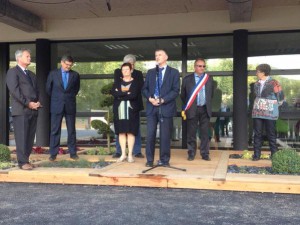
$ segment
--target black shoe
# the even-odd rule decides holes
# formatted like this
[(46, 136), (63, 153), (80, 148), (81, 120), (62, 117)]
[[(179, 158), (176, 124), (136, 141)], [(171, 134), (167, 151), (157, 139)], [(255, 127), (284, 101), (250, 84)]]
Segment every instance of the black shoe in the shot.
[(203, 156), (202, 159), (206, 161), (211, 161), (211, 158), (208, 156)]
[(188, 161), (192, 161), (196, 158), (195, 157), (194, 155), (188, 155), (187, 161), (188, 159)]
[(164, 162), (160, 160), (158, 160), (157, 165), (158, 166), (163, 166), (166, 167), (171, 165), (167, 162)]
[(74, 160), (78, 160), (79, 158), (77, 154), (73, 155), (71, 155), (70, 158)]
[(115, 152), (112, 156), (112, 158), (120, 158), (121, 156), (121, 154), (116, 152), (116, 154)]
[(53, 161), (52, 162), (56, 160), (56, 156), (51, 155), (49, 158), (49, 161)]
[(144, 165), (147, 167), (153, 167), (153, 162), (148, 162)]
[(136, 153), (138, 154), (134, 155), (134, 157), (139, 158), (144, 158), (144, 155), (141, 153)]

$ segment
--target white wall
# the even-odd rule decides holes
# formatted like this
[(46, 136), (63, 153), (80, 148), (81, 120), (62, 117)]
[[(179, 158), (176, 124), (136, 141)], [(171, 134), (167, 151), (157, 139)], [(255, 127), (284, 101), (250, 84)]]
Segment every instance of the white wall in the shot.
[(52, 20), (46, 21), (46, 32), (32, 33), (27, 33), (0, 23), (0, 42), (33, 41), (38, 38), (44, 38), (52, 40), (98, 39), (109, 38), (142, 37), (182, 35), (205, 34), (230, 33), (234, 30), (241, 29), (246, 29), (250, 31), (262, 31), (289, 30), (300, 29), (300, 6), (292, 6), (288, 7), (278, 7), (254, 9), (252, 15), (252, 21), (249, 23), (229, 23), (229, 11), (216, 11), (193, 13), (170, 14), (122, 17), (99, 18), (93, 19), (59, 20)]

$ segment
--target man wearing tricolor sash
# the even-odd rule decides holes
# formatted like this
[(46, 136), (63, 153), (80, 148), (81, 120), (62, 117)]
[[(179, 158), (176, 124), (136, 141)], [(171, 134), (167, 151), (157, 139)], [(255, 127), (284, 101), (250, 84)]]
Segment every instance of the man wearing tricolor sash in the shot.
[(211, 108), (211, 102), (213, 94), (213, 78), (208, 75), (205, 71), (206, 64), (204, 59), (199, 58), (194, 61), (194, 73), (188, 75), (183, 78), (181, 90), (181, 95), (180, 95), (184, 105), (182, 113), (183, 120), (187, 120), (187, 138), (188, 156), (188, 160), (190, 161), (194, 160), (196, 153), (197, 146), (196, 143), (196, 138), (197, 130), (199, 131), (201, 136), (200, 153), (203, 160), (210, 161), (209, 152), (209, 126), (210, 118), (212, 113)]

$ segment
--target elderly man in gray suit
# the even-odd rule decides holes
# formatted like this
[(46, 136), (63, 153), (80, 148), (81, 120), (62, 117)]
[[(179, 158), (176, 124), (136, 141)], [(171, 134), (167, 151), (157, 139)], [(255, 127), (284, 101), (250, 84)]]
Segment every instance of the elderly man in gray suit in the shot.
[(13, 119), (14, 130), (16, 145), (17, 158), (19, 167), (24, 170), (33, 170), (33, 165), (29, 161), (30, 156), (35, 138), (38, 110), (41, 106), (41, 103), (39, 101), (39, 94), (35, 74), (27, 69), (31, 62), (30, 49), (20, 49), (15, 52), (15, 57), (17, 62), (16, 66), (8, 70), (6, 80), (7, 86), (11, 94), (12, 117)]

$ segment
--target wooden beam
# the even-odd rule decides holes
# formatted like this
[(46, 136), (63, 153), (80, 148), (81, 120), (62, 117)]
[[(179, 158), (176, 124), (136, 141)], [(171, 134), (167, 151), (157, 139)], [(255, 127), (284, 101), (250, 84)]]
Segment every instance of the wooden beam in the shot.
[(0, 22), (1, 22), (16, 28), (27, 32), (37, 32), (44, 31), (44, 24), (42, 18), (34, 14), (29, 11), (22, 8), (9, 2), (9, 0), (0, 0)]
[(231, 23), (240, 22), (249, 22), (251, 21), (252, 9), (253, 1), (251, 0), (226, 0), (228, 3), (229, 8), (230, 20)]

